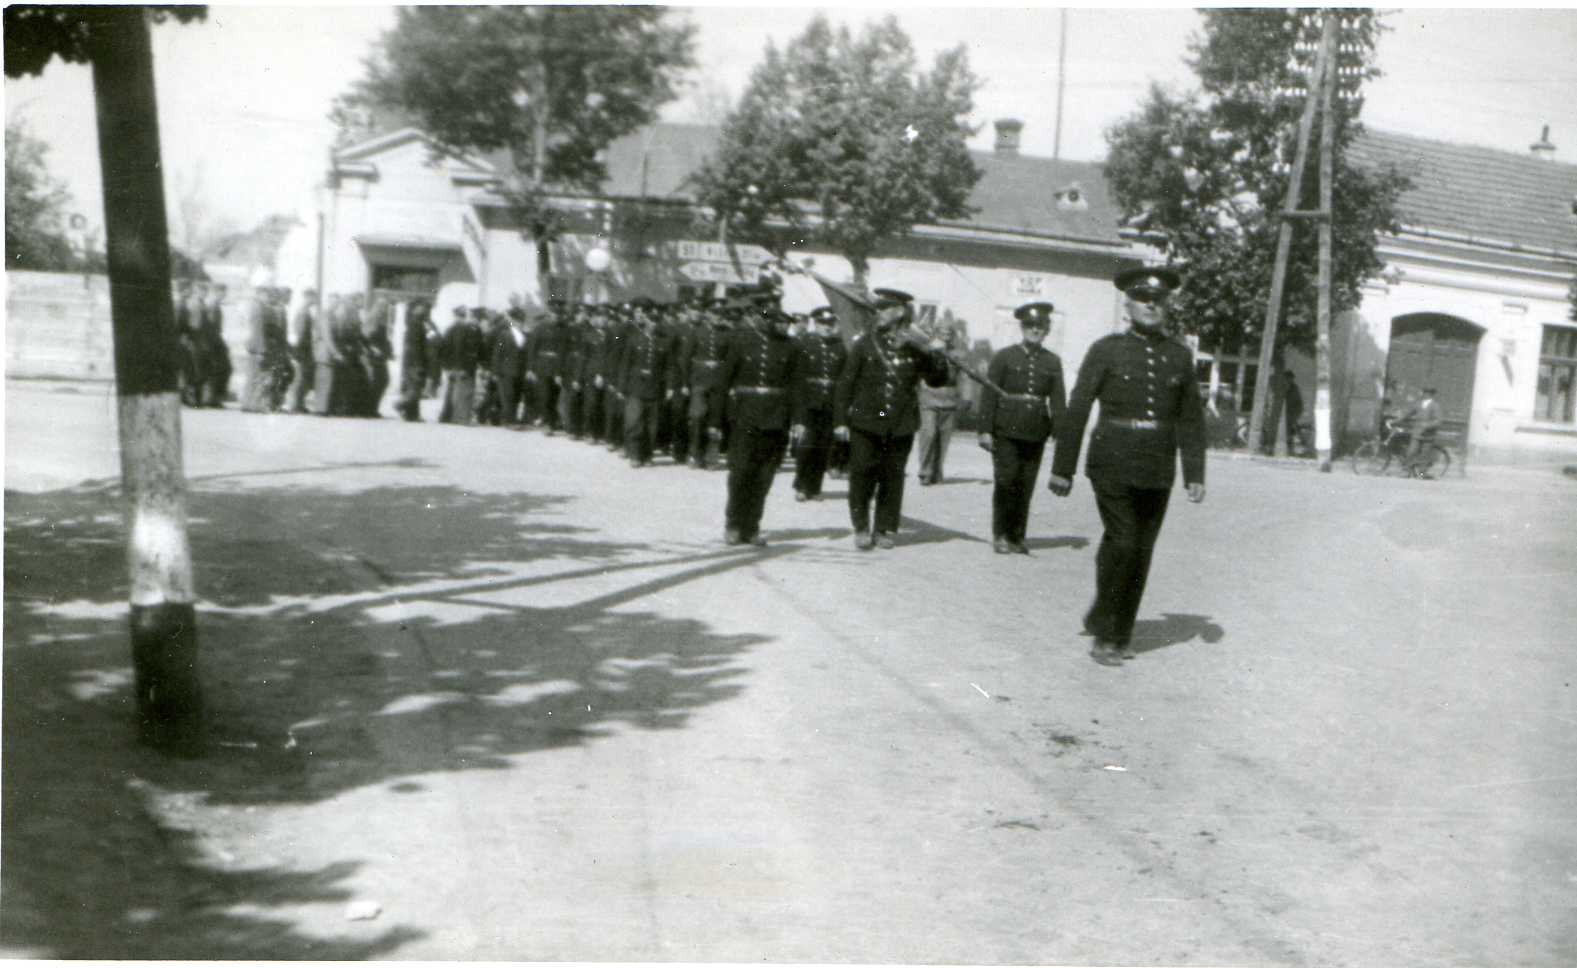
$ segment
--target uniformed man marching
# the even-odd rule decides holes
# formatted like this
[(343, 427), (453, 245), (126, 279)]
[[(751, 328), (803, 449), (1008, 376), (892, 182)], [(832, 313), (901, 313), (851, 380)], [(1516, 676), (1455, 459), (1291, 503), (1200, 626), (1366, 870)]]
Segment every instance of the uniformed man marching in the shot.
[[(796, 357), (788, 331), (792, 319), (768, 301), (759, 302), (750, 313), (751, 324), (737, 332), (730, 340), (720, 376), (720, 387), (728, 400), (729, 423), (728, 466), (728, 497), (725, 512), (725, 544), (767, 544), (759, 529), (765, 502), (788, 444)], [(721, 437), (723, 425), (722, 413), (712, 414), (712, 434)]]
[(688, 390), (686, 410), (690, 438), (689, 465), (704, 469), (718, 461), (720, 446), (707, 432), (709, 427), (721, 426), (723, 437), (727, 435), (726, 397), (721, 385), (721, 372), (734, 323), (742, 312), (741, 307), (727, 300), (715, 299), (708, 302), (706, 319), (694, 329), (682, 355), (681, 366)]
[[(876, 289), (876, 321), (870, 334), (854, 343), (837, 384), (834, 399), (835, 438), (850, 442), (848, 503), (855, 544), (860, 550), (892, 548), (901, 518), (905, 466), (920, 422), (917, 387), (922, 378), (929, 386), (941, 385), (948, 377), (948, 361), (940, 351), (941, 341), (930, 341), (913, 329), (912, 295), (892, 289)], [(872, 531), (871, 502), (876, 504)]]
[(812, 329), (795, 340), (798, 362), (792, 437), (795, 443), (795, 496), (797, 501), (815, 500), (820, 496), (833, 440), (833, 410), (835, 385), (848, 353), (839, 333), (836, 313), (829, 306), (822, 306), (808, 314)]
[(994, 481), (992, 504), (993, 549), (1000, 554), (1028, 554), (1025, 537), (1029, 509), (1047, 438), (1057, 434), (1064, 419), (1065, 395), (1061, 358), (1042, 346), (1051, 324), (1054, 307), (1049, 301), (1022, 305), (1014, 312), (1021, 325), (1022, 342), (994, 354), (986, 377), (1001, 393), (989, 385), (982, 388), (979, 445), (992, 454)]
[(1060, 497), (1068, 495), (1077, 465), (1084, 428), (1094, 402), (1100, 402), (1100, 417), (1092, 432), (1085, 467), (1105, 530), (1097, 557), (1096, 598), (1084, 619), (1085, 631), (1096, 638), (1091, 656), (1104, 665), (1119, 665), (1132, 655), (1129, 645), (1157, 537), (1165, 517), (1179, 452), (1189, 501), (1204, 500), (1205, 440), (1203, 412), (1190, 351), (1165, 333), (1165, 303), (1182, 281), (1175, 271), (1162, 268), (1135, 268), (1118, 273), (1113, 282), (1125, 295), (1124, 307), (1131, 329), (1098, 340), (1085, 356), (1068, 407), (1066, 425), (1059, 429), (1049, 488)]

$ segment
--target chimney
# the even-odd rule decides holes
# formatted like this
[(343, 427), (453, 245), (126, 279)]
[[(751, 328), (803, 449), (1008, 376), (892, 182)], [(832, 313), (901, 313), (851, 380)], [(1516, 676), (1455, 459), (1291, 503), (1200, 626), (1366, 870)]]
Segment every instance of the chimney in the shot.
[(998, 155), (1007, 156), (1018, 156), (1020, 145), (1020, 136), (1024, 124), (1021, 120), (1010, 118), (1005, 118), (994, 121), (996, 133), (995, 151)]
[(1546, 124), (1543, 127), (1540, 140), (1529, 146), (1534, 156), (1545, 160), (1553, 160), (1556, 152), (1556, 147), (1550, 140), (1550, 126)]

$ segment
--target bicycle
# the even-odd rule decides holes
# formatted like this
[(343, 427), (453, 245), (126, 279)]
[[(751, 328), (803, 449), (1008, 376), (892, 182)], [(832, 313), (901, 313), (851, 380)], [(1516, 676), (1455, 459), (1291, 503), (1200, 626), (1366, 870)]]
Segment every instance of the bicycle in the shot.
[(1451, 464), (1450, 453), (1438, 443), (1431, 442), (1420, 449), (1411, 468), (1407, 466), (1406, 453), (1412, 435), (1393, 418), (1386, 418), (1384, 436), (1369, 439), (1357, 448), (1349, 458), (1354, 473), (1378, 476), (1386, 474), (1394, 460), (1400, 465), (1404, 472), (1421, 479), (1435, 479), (1444, 476)]

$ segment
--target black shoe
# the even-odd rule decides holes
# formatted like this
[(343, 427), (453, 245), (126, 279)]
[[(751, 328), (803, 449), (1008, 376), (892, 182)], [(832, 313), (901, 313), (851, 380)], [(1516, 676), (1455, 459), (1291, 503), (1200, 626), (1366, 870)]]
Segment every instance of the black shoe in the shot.
[(1122, 659), (1116, 646), (1098, 638), (1092, 647), (1090, 655), (1098, 663), (1106, 666), (1121, 667)]
[(757, 534), (748, 539), (748, 543), (756, 547), (766, 547), (768, 543), (764, 535), (757, 533)]
[(878, 532), (875, 536), (875, 543), (877, 547), (883, 550), (892, 550), (895, 546), (895, 541), (891, 534), (887, 532)]
[(1030, 553), (1026, 545), (1021, 541), (1014, 540), (1007, 542), (1012, 553), (1024, 555), (1029, 555)]
[(725, 545), (735, 546), (745, 543), (743, 538), (738, 530), (733, 528), (726, 528), (724, 534), (724, 539)]
[(1137, 655), (1129, 643), (1122, 643), (1116, 647), (1120, 659), (1125, 661), (1135, 659)]
[(802, 503), (807, 501), (811, 498), (803, 491), (795, 490), (795, 502)]
[(870, 550), (873, 546), (873, 540), (871, 535), (862, 529), (854, 533), (854, 545), (859, 550), (865, 551)]
[(1013, 549), (1007, 539), (1000, 537), (996, 537), (993, 542), (993, 549), (996, 554), (1006, 555), (1012, 553)]

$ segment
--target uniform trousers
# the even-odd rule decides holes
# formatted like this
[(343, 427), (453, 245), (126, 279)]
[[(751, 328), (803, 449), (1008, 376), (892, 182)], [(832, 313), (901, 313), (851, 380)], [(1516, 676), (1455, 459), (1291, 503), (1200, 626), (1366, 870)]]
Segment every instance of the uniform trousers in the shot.
[(604, 418), (604, 440), (610, 447), (623, 444), (623, 431), (624, 400), (614, 389), (605, 387), (602, 391), (602, 407)]
[[(201, 406), (222, 407), (229, 391), (229, 383), (232, 373), (232, 365), (230, 361), (228, 348), (221, 337), (212, 337), (203, 368), (203, 384), (199, 398)], [(310, 358), (307, 364), (310, 369)]]
[(583, 385), (579, 393), (580, 400), (581, 428), (583, 434), (594, 440), (604, 440), (604, 422), (602, 410), (602, 391), (588, 383)]
[(669, 451), (676, 463), (685, 463), (691, 452), (691, 430), (688, 420), (688, 394), (676, 393), (667, 410), (670, 430), (669, 443)]
[(957, 409), (946, 408), (922, 407), (921, 412), (921, 424), (919, 432), (919, 478), (922, 482), (939, 483), (943, 480), (943, 464), (957, 418)]
[(199, 406), (201, 402), (201, 394), (206, 375), (202, 366), (202, 356), (195, 333), (181, 333), (177, 339), (177, 358), (178, 376), (182, 402), (188, 406)]
[(399, 395), (396, 409), (403, 420), (417, 422), (421, 421), (420, 402), (424, 394), (426, 377), (421, 360), (412, 361), (408, 356), (402, 363)]
[(794, 479), (794, 490), (812, 497), (820, 496), (834, 439), (832, 435), (833, 421), (831, 412), (827, 410), (810, 410), (805, 413), (804, 432), (795, 451), (796, 471)]
[(697, 459), (700, 465), (704, 467), (716, 463), (720, 458), (721, 444), (709, 435), (708, 430), (712, 416), (720, 411), (724, 411), (723, 428), (725, 436), (729, 430), (723, 392), (716, 388), (692, 390), (687, 402), (689, 440), (689, 455)]
[(558, 401), (559, 427), (565, 432), (578, 438), (582, 432), (582, 418), (579, 393), (574, 391), (573, 387), (567, 384), (559, 388)]
[(895, 533), (900, 525), (906, 464), (913, 445), (914, 435), (891, 435), (871, 433), (851, 427), (848, 470), (849, 479), (848, 498), (851, 522), (856, 533), (870, 530), (872, 497), (875, 501), (875, 532)]
[(561, 387), (556, 385), (552, 376), (539, 375), (533, 386), (533, 418), (541, 421), (552, 430), (558, 430), (562, 424), (558, 405)]
[(766, 500), (787, 447), (788, 434), (786, 430), (770, 430), (737, 426), (733, 431), (728, 454), (728, 495), (725, 513), (725, 528), (738, 531), (740, 537), (748, 541), (758, 534)]
[(439, 417), (440, 422), (466, 425), (472, 423), (475, 394), (475, 376), (473, 371), (463, 370), (448, 370), (445, 374), (445, 394)]
[(517, 426), (521, 422), (522, 380), (520, 374), (508, 373), (496, 373), (495, 377), (498, 392), (500, 424), (504, 426)]
[(644, 400), (635, 395), (630, 395), (625, 399), (623, 421), (625, 457), (645, 463), (652, 459), (659, 416), (664, 404), (664, 400)]
[(1085, 619), (1086, 628), (1099, 639), (1121, 646), (1128, 644), (1146, 583), (1154, 546), (1166, 514), (1171, 489), (1135, 487), (1115, 481), (1090, 479), (1104, 531), (1097, 557), (1095, 601)]
[(366, 357), (362, 361), (363, 384), (363, 396), (358, 414), (363, 416), (374, 417), (378, 416), (382, 398), (388, 387), (390, 379), (387, 361), (380, 358)]
[(994, 475), (992, 506), (992, 537), (1018, 542), (1025, 541), (1028, 516), (1036, 479), (1046, 446), (1045, 441), (1021, 440), (992, 434), (992, 459)]

